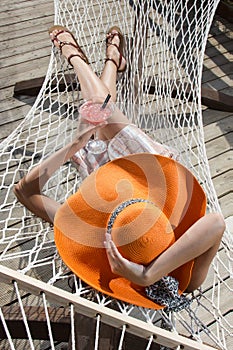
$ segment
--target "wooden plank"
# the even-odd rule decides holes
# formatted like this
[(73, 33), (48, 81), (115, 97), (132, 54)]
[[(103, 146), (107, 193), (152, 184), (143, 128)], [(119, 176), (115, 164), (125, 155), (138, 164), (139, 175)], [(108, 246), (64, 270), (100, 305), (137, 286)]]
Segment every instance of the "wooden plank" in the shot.
[(229, 33), (227, 32), (231, 31), (232, 26), (229, 22), (229, 21), (215, 13), (212, 24), (211, 29), (211, 33), (213, 33), (215, 35), (219, 33)]
[[(1, 69), (5, 69), (5, 67), (12, 67), (18, 64), (37, 59), (39, 59), (42, 57), (50, 57), (52, 47), (50, 42), (46, 39), (48, 39), (46, 35), (45, 35), (43, 39), (41, 41), (37, 40), (35, 43), (35, 37), (32, 44), (29, 43), (25, 45), (25, 46), (18, 50), (16, 46), (11, 50), (6, 50), (4, 51), (8, 54), (8, 58), (6, 60), (3, 56), (2, 61), (2, 62), (0, 66)], [(31, 49), (33, 50), (34, 54), (32, 54)], [(27, 37), (25, 40), (27, 41)]]
[[(211, 45), (208, 49), (207, 48), (204, 55), (204, 59), (203, 63), (205, 64), (205, 61), (208, 60), (213, 60), (217, 57), (221, 56), (225, 57), (226, 55), (231, 61), (231, 54), (227, 48), (226, 48), (221, 44)], [(224, 43), (228, 46), (230, 46), (229, 41), (229, 39)]]
[[(2, 113), (3, 113), (7, 112), (11, 110), (15, 110), (17, 108), (25, 106), (25, 104), (31, 106), (35, 99), (35, 97), (25, 96), (25, 98), (21, 99), (17, 99), (13, 97), (5, 100), (0, 104), (0, 113)], [(0, 121), (4, 122), (4, 120), (5, 119), (1, 118), (1, 114), (0, 115)], [(9, 120), (7, 118), (6, 123), (11, 120)], [(1, 122), (0, 123), (1, 126)]]
[(204, 134), (205, 142), (206, 142), (219, 136), (229, 133), (233, 131), (233, 114), (231, 114), (226, 117), (216, 122), (205, 126), (204, 129)]
[[(27, 305), (23, 307), (28, 321), (40, 321), (44, 322), (46, 321), (46, 317), (45, 310), (43, 306), (32, 306)], [(53, 322), (59, 322), (59, 321), (64, 319), (64, 323), (69, 323), (70, 312), (69, 309), (68, 309), (61, 307), (53, 307), (49, 306), (47, 310), (48, 310), (49, 319)], [(23, 320), (23, 316), (20, 307), (13, 302), (12, 304), (5, 305), (1, 307), (4, 315), (5, 319), (9, 320), (13, 320), (15, 319), (19, 320)]]
[(213, 109), (207, 108), (205, 109), (204, 109), (202, 113), (203, 117), (203, 125), (206, 126), (209, 124), (218, 122), (219, 121), (227, 117), (232, 114), (232, 113), (225, 111), (211, 110)]
[(202, 80), (204, 83), (209, 82), (213, 82), (217, 78), (223, 80), (226, 85), (227, 83), (229, 87), (230, 86), (232, 85), (232, 64), (231, 62), (225, 64), (220, 67), (214, 67), (211, 71), (209, 70), (203, 71)]
[(207, 106), (211, 108), (211, 109), (215, 109), (220, 110), (233, 112), (233, 101), (232, 96), (231, 96), (227, 94), (216, 90), (208, 86), (204, 85), (202, 85), (201, 92), (201, 100), (202, 104)]
[[(51, 16), (51, 20), (45, 19), (44, 20), (46, 24), (42, 25), (35, 21), (34, 25), (31, 24), (29, 30), (26, 28), (21, 28), (17, 32), (12, 32), (12, 36), (9, 32), (5, 33), (5, 39), (2, 43), (2, 47), (5, 49), (14, 48), (18, 48), (18, 50), (13, 50), (16, 52), (24, 51), (25, 46), (29, 43), (33, 43), (40, 40), (45, 39), (46, 43), (50, 44), (50, 40), (48, 34), (48, 29), (53, 23)], [(91, 33), (88, 30), (85, 37), (85, 46), (88, 42), (92, 43), (93, 38)], [(103, 42), (98, 36), (95, 42), (96, 46), (99, 43), (103, 44)], [(7, 57), (6, 53), (2, 49), (1, 57)], [(22, 42), (25, 37), (25, 42), (22, 48)], [(91, 22), (91, 18), (89, 21)], [(107, 17), (106, 20), (107, 22)], [(36, 26), (37, 23), (37, 27)]]
[(228, 21), (233, 23), (233, 8), (231, 3), (228, 4), (228, 3), (221, 1), (218, 6), (216, 12), (219, 15), (225, 19), (229, 20)]
[(0, 79), (0, 84), (7, 87), (12, 85), (15, 84), (16, 80), (21, 81), (25, 80), (27, 78), (29, 79), (38, 77), (45, 76), (47, 69), (49, 61), (49, 57), (43, 57), (39, 60), (33, 60), (19, 64), (19, 65), (4, 68), (3, 73)]
[[(25, 21), (32, 18), (39, 18), (44, 16), (48, 16), (46, 15), (52, 13), (48, 11), (51, 10), (51, 3), (45, 5), (41, 7), (39, 7), (36, 5), (32, 6), (30, 12), (30, 8), (27, 8), (25, 12), (24, 9), (17, 9), (11, 12), (10, 11), (9, 19), (3, 17), (1, 21), (2, 26), (3, 25), (7, 25), (11, 23), (17, 23), (17, 20)], [(102, 17), (108, 18), (108, 14), (109, 13), (105, 12), (103, 17), (103, 9), (98, 3), (95, 3), (91, 5), (93, 16), (91, 16), (91, 12), (89, 12), (89, 16), (85, 18), (90, 22), (90, 23), (100, 15)], [(111, 10), (111, 15), (113, 18), (115, 14), (120, 24), (120, 19), (121, 13), (117, 12), (117, 7), (114, 6), (112, 12)], [(78, 7), (78, 11), (81, 17), (87, 9), (83, 6), (79, 5)], [(72, 13), (73, 9), (72, 4), (68, 3), (67, 4), (66, 8), (64, 12), (68, 12), (70, 10)]]
[[(202, 104), (211, 108), (214, 109), (233, 112), (233, 101), (231, 96), (222, 92), (214, 90), (210, 85), (206, 83), (202, 84), (201, 91), (201, 100)], [(182, 86), (178, 80), (176, 86), (170, 93), (172, 98), (184, 98), (184, 97), (188, 99), (188, 101), (192, 101), (197, 97), (191, 93), (190, 85), (186, 83), (186, 87), (182, 82)], [(145, 79), (144, 87), (144, 91), (148, 94), (156, 94), (156, 88), (158, 84), (157, 80), (157, 76), (150, 76)], [(164, 87), (171, 86), (172, 82), (167, 81)], [(164, 88), (162, 93), (166, 93), (166, 88)]]
[(51, 15), (51, 4), (46, 4), (44, 5), (40, 7), (41, 6), (36, 5), (26, 8), (28, 9), (20, 8), (19, 9), (12, 11), (5, 11), (5, 13), (0, 15), (1, 22), (1, 26), (7, 26), (8, 24), (12, 24), (16, 23), (20, 21), (22, 22), (28, 20), (28, 19), (37, 18), (48, 17), (46, 16)]
[[(215, 323), (216, 325), (217, 321), (215, 317), (211, 319), (210, 312), (215, 312), (215, 314), (225, 315), (227, 312), (231, 310), (231, 306), (229, 302), (232, 298), (232, 283), (229, 283), (230, 277), (229, 275), (229, 279), (225, 281), (226, 284), (228, 281), (229, 288), (224, 287), (224, 282), (221, 282), (221, 286), (217, 285), (213, 288), (211, 288), (207, 291), (203, 293), (204, 298), (207, 298), (209, 301), (209, 303), (206, 302), (207, 309), (202, 308), (199, 312), (200, 316), (199, 316), (201, 320), (205, 323), (208, 328), (210, 324)], [(225, 293), (224, 294), (224, 297), (220, 297), (223, 296), (219, 294), (221, 289), (221, 294)], [(208, 311), (208, 303), (210, 308)], [(230, 329), (230, 325), (226, 328)]]
[[(44, 80), (44, 77), (41, 77), (37, 78), (18, 82), (15, 84), (14, 93), (15, 96), (26, 95), (32, 96), (36, 96), (39, 92), (41, 88), (42, 84)], [(52, 81), (51, 86), (52, 90), (57, 92), (59, 91), (63, 91), (67, 90), (67, 85), (71, 84), (72, 82), (72, 90), (73, 90), (77, 89), (77, 85), (74, 74), (65, 74), (63, 78), (63, 76), (57, 75), (58, 79), (57, 80), (59, 83), (54, 84)]]
[(0, 125), (2, 125), (17, 121), (22, 120), (25, 118), (26, 114), (30, 111), (31, 107), (35, 100), (35, 98), (31, 97), (26, 101), (31, 103), (29, 104), (25, 103), (25, 101), (23, 102), (21, 106), (5, 111), (0, 114)]
[[(220, 182), (221, 184), (222, 178), (223, 180), (225, 176), (230, 179), (232, 179), (231, 178), (230, 174), (225, 174), (232, 170), (233, 151), (232, 151), (230, 147), (229, 151), (225, 151), (222, 153), (213, 157), (213, 158), (208, 161), (210, 169), (210, 175), (212, 179), (212, 182), (215, 178), (216, 183)], [(222, 189), (223, 191), (219, 197), (219, 201), (221, 201), (221, 207), (223, 211), (224, 216), (226, 217), (232, 215), (232, 206), (233, 198), (227, 198), (233, 195), (231, 194), (233, 185), (232, 183), (227, 183), (226, 186)], [(193, 164), (196, 168), (198, 165), (196, 159), (193, 159)], [(224, 188), (225, 188), (225, 194), (224, 192)], [(227, 189), (228, 186), (228, 191)]]
[[(29, 0), (31, 1), (25, 0), (26, 1), (21, 0), (20, 2), (10, 1), (12, 2), (1, 0), (1, 3), (0, 14), (3, 13), (3, 15), (6, 11), (10, 11), (14, 12), (17, 9), (24, 9), (37, 5), (38, 7), (38, 0)], [(40, 0), (40, 5), (47, 4), (48, 4), (48, 0)], [(52, 3), (51, 1), (51, 5), (52, 7)]]
[(212, 140), (205, 143), (206, 148), (207, 156), (209, 160), (214, 158), (219, 155), (222, 154), (231, 149), (231, 146), (229, 142), (228, 143), (228, 138), (232, 140), (233, 143), (233, 132), (226, 135), (215, 138)]
[(62, 306), (64, 305), (73, 304), (77, 312), (92, 318), (96, 317), (96, 315), (101, 315), (102, 322), (117, 328), (121, 328), (125, 325), (128, 325), (127, 332), (134, 334), (145, 339), (153, 335), (156, 343), (166, 346), (171, 347), (181, 346), (188, 350), (213, 350), (213, 348), (209, 346), (181, 336), (160, 328), (149, 323), (147, 323), (111, 309), (105, 308), (97, 304), (73, 294), (63, 291), (61, 296), (61, 291), (58, 287), (51, 286), (43, 282), (35, 280), (27, 276), (21, 274), (6, 267), (0, 266), (0, 279), (6, 283), (11, 283), (12, 279), (17, 281), (18, 285), (30, 292), (37, 295), (42, 289), (46, 295), (48, 300)]
[(226, 218), (232, 216), (233, 210), (232, 211), (233, 205), (233, 199), (232, 190), (231, 192), (225, 195), (220, 198), (219, 199), (219, 203), (221, 207), (224, 218)]
[[(48, 307), (48, 315), (50, 320), (53, 337), (54, 341), (59, 341), (68, 342), (69, 337), (71, 328), (70, 325), (70, 314), (69, 309)], [(39, 306), (24, 306), (24, 309), (32, 338), (33, 339), (38, 339), (49, 340), (47, 321), (45, 312), (44, 307)], [(27, 339), (27, 335), (23, 320), (23, 317), (19, 306), (2, 306), (2, 310), (7, 326), (12, 338), (23, 339)], [(2, 339), (6, 338), (6, 335), (1, 321), (0, 324), (0, 338)]]
[[(227, 76), (231, 74), (229, 71), (230, 68), (231, 72), (233, 71), (233, 62), (228, 61), (226, 60), (224, 64), (219, 64), (213, 60), (211, 59), (203, 63), (202, 82), (206, 85), (211, 82), (220, 78), (224, 81), (226, 81)], [(222, 56), (219, 60), (217, 55), (216, 57), (216, 61), (223, 61), (223, 57)], [(232, 84), (229, 84), (229, 87), (232, 87)]]
[(2, 69), (6, 67), (11, 67), (17, 64), (20, 64), (26, 62), (33, 61), (37, 59), (41, 59), (41, 57), (48, 57), (48, 62), (49, 62), (51, 50), (51, 46), (49, 42), (46, 46), (47, 40), (44, 40), (44, 45), (43, 47), (39, 45), (40, 48), (38, 50), (36, 49), (32, 52), (30, 48), (30, 44), (28, 47), (28, 51), (21, 52), (21, 53), (16, 55), (12, 54), (7, 60), (2, 59), (2, 64), (0, 64), (0, 69)]
[(233, 74), (231, 78), (231, 76), (224, 76), (223, 79), (219, 79), (214, 75), (213, 74), (213, 79), (205, 82), (204, 80), (203, 83), (203, 84), (214, 89), (218, 91), (228, 91), (225, 89), (230, 89), (228, 93), (228, 95), (232, 95), (232, 92), (231, 83), (229, 84), (230, 80), (231, 82), (233, 78)]
[[(22, 52), (28, 52), (30, 47), (30, 45), (37, 45), (37, 49), (43, 48), (46, 46), (51, 46), (51, 42), (48, 33), (48, 28), (46, 27), (41, 27), (41, 30), (38, 32), (28, 33), (27, 31), (22, 33), (19, 37), (8, 37), (8, 39), (2, 42), (2, 49), (1, 58), (7, 58), (6, 54), (8, 50), (8, 57), (9, 55), (9, 51), (12, 55), (19, 54)], [(44, 45), (42, 45), (42, 44), (44, 40)], [(35, 46), (32, 48), (34, 49), (36, 47)]]
[[(231, 350), (233, 347), (233, 342), (232, 331), (229, 331), (227, 332), (223, 330), (223, 327), (219, 326), (218, 329), (220, 333), (221, 335), (222, 333), (223, 345), (228, 348), (227, 349)], [(225, 314), (223, 315), (224, 317), (223, 321), (223, 325), (228, 324), (232, 324), (232, 310), (230, 310)], [(216, 326), (215, 324), (210, 324), (208, 328), (212, 331), (212, 328)], [(230, 296), (229, 301), (232, 300), (232, 296)]]
[(0, 90), (0, 104), (6, 100), (7, 99), (12, 97), (14, 93), (14, 87), (12, 84), (12, 86), (1, 89)]
[(210, 169), (212, 179), (217, 176), (226, 172), (232, 169), (233, 159), (233, 151), (231, 150), (229, 150), (224, 153), (217, 156), (209, 161)]
[[(206, 300), (204, 293), (202, 298), (200, 294), (200, 297), (198, 306), (194, 300), (193, 304), (193, 308), (195, 313), (195, 320), (193, 315), (189, 315), (185, 310), (180, 312), (177, 316), (178, 321), (182, 315), (184, 322), (187, 322), (187, 325), (192, 324), (192, 332), (197, 335), (202, 341), (207, 343), (219, 349), (231, 349), (231, 347), (228, 347), (230, 343), (230, 339), (225, 338), (225, 335), (231, 333), (231, 322), (229, 319), (229, 324), (227, 324), (225, 314), (231, 310), (226, 310), (226, 313), (222, 313), (220, 307), (216, 310), (216, 306), (217, 305), (213, 306), (212, 302)], [(190, 337), (190, 332), (177, 321), (176, 322), (176, 327), (178, 332), (183, 334)], [(229, 305), (229, 300), (231, 300), (231, 292), (226, 292), (225, 306)], [(226, 347), (220, 347), (221, 343), (226, 345)], [(224, 297), (221, 298), (224, 300)], [(198, 300), (198, 294), (197, 297)]]
[(208, 55), (208, 51), (213, 49), (214, 47), (219, 52), (226, 49), (225, 44), (230, 45), (230, 43), (233, 37), (233, 34), (232, 27), (229, 26), (229, 22), (225, 22), (225, 23), (218, 21), (213, 21), (207, 40), (205, 51), (205, 55), (207, 53)]
[[(70, 314), (69, 309), (57, 308), (48, 307), (48, 312), (54, 341), (68, 342), (71, 330), (70, 321)], [(77, 313), (75, 315), (75, 336), (76, 346), (83, 348), (93, 348), (95, 339), (96, 325), (96, 319), (87, 317)], [(24, 307), (31, 334), (33, 339), (38, 339), (49, 340), (47, 323), (44, 308), (31, 306), (29, 307)], [(21, 311), (19, 307), (13, 307), (13, 311), (7, 314), (7, 310), (10, 307), (3, 307), (2, 309), (8, 328), (12, 338), (23, 339), (27, 339), (27, 336), (21, 315)], [(121, 334), (121, 330), (101, 323), (99, 337), (99, 349), (106, 349), (109, 344), (109, 349), (113, 347), (117, 348)], [(131, 349), (136, 346), (145, 349), (148, 342), (148, 340), (125, 333), (124, 341), (126, 348)], [(5, 332), (0, 325), (0, 338), (2, 339), (6, 338)], [(153, 343), (150, 349), (153, 350), (159, 350), (159, 346)]]
[(222, 89), (218, 91), (221, 91), (231, 96), (232, 99), (233, 97), (233, 90), (231, 86), (227, 87), (225, 87)]
[(212, 70), (212, 69), (216, 67), (220, 67), (220, 68), (226, 65), (230, 64), (231, 68), (231, 73), (233, 70), (233, 55), (227, 51), (226, 52), (223, 56), (222, 52), (215, 56), (212, 56), (209, 58), (204, 59), (203, 66), (203, 71), (210, 69)]
[[(1, 3), (2, 7), (7, 6), (8, 2), (7, 0), (1, 0)], [(12, 5), (13, 4), (17, 3), (17, 0), (11, 0)], [(21, 0), (22, 3), (28, 2), (28, 0)]]
[(11, 122), (7, 123), (3, 125), (1, 125), (1, 114), (0, 116), (0, 142), (1, 142), (11, 134), (17, 127), (24, 117), (24, 115), (21, 119), (15, 120)]
[(54, 16), (52, 12), (50, 15), (37, 19), (32, 18), (32, 19), (24, 21), (24, 22), (19, 21), (16, 23), (7, 25), (7, 32), (5, 26), (0, 26), (0, 32), (2, 37), (3, 35), (3, 41), (7, 40), (11, 38), (17, 38), (23, 36), (24, 36), (25, 33), (30, 34), (41, 32), (43, 31), (50, 26), (50, 22), (52, 25), (54, 22)]
[[(225, 323), (225, 319), (224, 315), (228, 313), (231, 308), (229, 301), (231, 299), (232, 281), (230, 277), (230, 271), (226, 269), (225, 265), (230, 269), (228, 264), (229, 258), (225, 251), (222, 247), (218, 253), (218, 258), (215, 262), (215, 267), (211, 265), (206, 279), (201, 288), (201, 293), (197, 290), (194, 294), (196, 298), (192, 304), (192, 308), (195, 312), (197, 318), (195, 323), (199, 320), (205, 327), (205, 329), (209, 329), (210, 325), (214, 325), (211, 329), (217, 340), (218, 338), (218, 328), (226, 327), (227, 331), (231, 331), (230, 325)], [(198, 329), (201, 335), (201, 339), (204, 341), (210, 342), (210, 334), (204, 335), (201, 329)], [(182, 314), (184, 318), (188, 320), (189, 316), (187, 310), (183, 310), (177, 315), (179, 319)], [(185, 332), (177, 321), (177, 330), (188, 336), (188, 331)], [(195, 331), (195, 324), (194, 323), (194, 328), (191, 330)], [(216, 270), (218, 274), (218, 278), (216, 275)]]
[(225, 39), (222, 40), (224, 41), (217, 41), (217, 37), (215, 40), (215, 37), (210, 41), (206, 49), (204, 56), (204, 62), (205, 60), (206, 59), (211, 59), (211, 58), (219, 55), (220, 54), (224, 55), (227, 53), (228, 56), (231, 55), (232, 51), (232, 39), (225, 36), (225, 33), (224, 35)]
[(215, 36), (223, 34), (230, 38), (232, 37), (232, 26), (229, 22), (229, 21), (217, 15), (217, 13), (215, 13), (215, 15), (213, 19), (209, 34), (210, 38), (211, 36)]
[(229, 51), (225, 45), (225, 44), (230, 45), (230, 49), (232, 46), (231, 41), (233, 37), (233, 35), (230, 29), (229, 28), (228, 32), (220, 33), (214, 34), (212, 30), (211, 30), (207, 40), (206, 48), (205, 50), (204, 57), (211, 57), (213, 54), (213, 56), (217, 53), (224, 53)]

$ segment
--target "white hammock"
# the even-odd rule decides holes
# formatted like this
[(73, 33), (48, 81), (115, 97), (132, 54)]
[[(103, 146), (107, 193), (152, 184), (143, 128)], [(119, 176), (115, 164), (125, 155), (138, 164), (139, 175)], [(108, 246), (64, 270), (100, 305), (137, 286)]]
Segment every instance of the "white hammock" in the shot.
[[(147, 339), (146, 349), (152, 349), (154, 341), (174, 348), (181, 345), (186, 349), (205, 349), (203, 342), (222, 349), (229, 349), (231, 326), (225, 300), (230, 300), (232, 291), (229, 277), (231, 269), (230, 249), (232, 241), (229, 232), (225, 233), (219, 252), (213, 262), (207, 279), (202, 288), (194, 293), (191, 308), (168, 317), (163, 311), (148, 310), (113, 300), (85, 286), (71, 273), (58, 256), (54, 242), (52, 228), (34, 216), (17, 201), (13, 193), (13, 186), (44, 157), (70, 142), (76, 131), (77, 117), (77, 107), (81, 98), (78, 81), (74, 77), (73, 72), (57, 51), (53, 50), (45, 81), (34, 105), (19, 127), (0, 145), (1, 159), (1, 230), (0, 279), (9, 284), (14, 278), (13, 286), (2, 285), (1, 310), (0, 314), (6, 338), (0, 342), (0, 349), (60, 349), (63, 342), (55, 341), (48, 309), (71, 304), (69, 311), (72, 349), (75, 349), (74, 310), (96, 318), (95, 349), (101, 348), (99, 331), (101, 321), (121, 329), (118, 348), (122, 349), (127, 332)], [(211, 179), (205, 150), (201, 108), (201, 80), (203, 59), (207, 36), (219, 0), (137, 0), (113, 1), (55, 0), (55, 23), (66, 26), (73, 32), (79, 43), (84, 49), (95, 72), (99, 74), (103, 67), (105, 55), (105, 34), (112, 24), (119, 25), (126, 36), (128, 69), (118, 80), (118, 102), (128, 117), (158, 141), (176, 148), (181, 152), (181, 162), (192, 171), (199, 180), (207, 194), (209, 211), (221, 211)], [(45, 188), (45, 193), (62, 202), (76, 191), (80, 183), (79, 175), (71, 163), (67, 163), (54, 175)], [(28, 306), (43, 308), (48, 328), (48, 340), (34, 340), (27, 316)], [(14, 339), (9, 324), (10, 308), (17, 305), (26, 331), (24, 340)], [(173, 333), (160, 329), (161, 320), (165, 321)], [(71, 294), (70, 284), (74, 284), (76, 295)], [(92, 302), (85, 300), (95, 295)], [(178, 333), (187, 336), (182, 338)]]

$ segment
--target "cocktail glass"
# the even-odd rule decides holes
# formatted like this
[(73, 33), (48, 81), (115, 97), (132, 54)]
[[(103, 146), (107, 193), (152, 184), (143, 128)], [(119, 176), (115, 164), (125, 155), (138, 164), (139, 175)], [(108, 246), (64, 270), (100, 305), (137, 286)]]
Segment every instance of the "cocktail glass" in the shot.
[[(97, 125), (103, 123), (111, 117), (113, 113), (116, 105), (112, 102), (106, 102), (106, 99), (100, 97), (96, 97), (86, 101), (79, 107), (79, 112), (81, 120), (89, 124), (93, 125)], [(106, 142), (98, 138), (97, 133), (95, 133), (94, 138), (88, 141), (86, 147), (91, 153), (95, 154), (99, 154), (105, 152), (107, 147)]]

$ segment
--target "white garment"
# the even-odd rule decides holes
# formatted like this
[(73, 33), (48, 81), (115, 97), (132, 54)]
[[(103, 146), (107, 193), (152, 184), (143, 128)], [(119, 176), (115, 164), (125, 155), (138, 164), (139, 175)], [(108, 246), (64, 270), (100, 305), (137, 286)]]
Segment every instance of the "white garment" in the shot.
[(130, 154), (141, 153), (149, 153), (162, 155), (177, 160), (179, 159), (179, 154), (176, 150), (169, 147), (161, 144), (153, 140), (140, 129), (136, 125), (130, 124), (121, 129), (111, 140), (107, 141), (106, 140), (107, 150), (100, 154), (94, 154), (87, 150), (86, 147), (83, 148), (75, 154), (72, 158), (72, 162), (78, 170), (82, 179), (86, 178), (88, 175), (102, 165), (114, 159), (126, 156)]

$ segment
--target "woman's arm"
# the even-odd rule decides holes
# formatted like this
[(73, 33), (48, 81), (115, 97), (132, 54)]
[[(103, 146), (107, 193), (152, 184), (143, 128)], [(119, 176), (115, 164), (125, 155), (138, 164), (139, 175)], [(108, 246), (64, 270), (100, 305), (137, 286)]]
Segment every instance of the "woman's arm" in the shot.
[(151, 284), (149, 282), (147, 285), (146, 274), (147, 268), (144, 266), (130, 261), (123, 257), (118, 250), (111, 238), (111, 234), (106, 233), (106, 241), (104, 242), (104, 246), (105, 246), (108, 259), (112, 272), (125, 278), (136, 284), (144, 286)]
[(73, 141), (47, 158), (34, 168), (23, 178), (15, 185), (14, 192), (18, 200), (27, 208), (37, 216), (52, 224), (57, 210), (60, 206), (60, 204), (54, 200), (44, 195), (42, 192), (43, 187), (55, 171), (59, 169), (59, 167), (69, 160), (73, 155), (85, 145), (93, 133), (100, 127), (105, 125), (105, 123), (95, 127), (91, 126), (87, 129), (79, 133), (74, 141)]
[(210, 264), (217, 252), (220, 244), (221, 239), (225, 229), (225, 223), (221, 214), (217, 213), (211, 213), (201, 218), (194, 224), (171, 246), (149, 265), (145, 267), (142, 265), (131, 262), (124, 258), (119, 252), (113, 241), (111, 239), (111, 235), (106, 234), (106, 240), (105, 245), (108, 258), (112, 271), (112, 272), (122, 276), (128, 279), (134, 283), (143, 286), (151, 285), (180, 266), (195, 258), (195, 263), (192, 273), (192, 277), (188, 288), (190, 291), (199, 287), (207, 275)]

